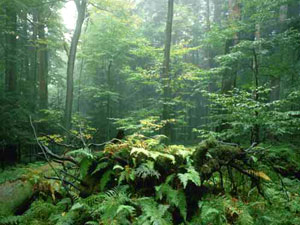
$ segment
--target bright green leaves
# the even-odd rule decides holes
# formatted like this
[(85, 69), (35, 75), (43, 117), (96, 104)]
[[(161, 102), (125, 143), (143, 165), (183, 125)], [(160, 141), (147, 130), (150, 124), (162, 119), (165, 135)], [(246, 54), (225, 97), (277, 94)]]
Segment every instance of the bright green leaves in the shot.
[(192, 165), (190, 159), (188, 159), (187, 169), (186, 167), (187, 172), (185, 173), (180, 173), (179, 172), (178, 177), (183, 185), (183, 186), (185, 189), (187, 185), (189, 181), (190, 181), (196, 185), (196, 186), (200, 186), (201, 185), (200, 176), (199, 174)]
[(165, 197), (166, 198), (166, 202), (172, 206), (173, 206), (177, 207), (180, 211), (181, 216), (186, 220), (187, 212), (187, 208), (185, 195), (183, 191), (184, 190), (177, 190), (172, 188), (169, 184), (165, 183), (155, 187), (156, 191), (156, 197), (160, 200), (161, 200)]
[(90, 158), (86, 157), (82, 159), (80, 163), (80, 174), (83, 179), (87, 174), (88, 174), (90, 166), (91, 166), (93, 162)]
[(147, 150), (143, 148), (137, 148), (133, 147), (130, 154), (133, 155), (140, 155), (140, 154), (144, 155), (149, 158), (152, 158), (154, 160), (158, 159), (160, 157), (168, 159), (174, 164), (175, 162), (175, 157), (173, 155), (164, 153), (157, 151), (151, 150)]
[(137, 218), (137, 222), (136, 225), (170, 225), (172, 224), (172, 220), (171, 215), (168, 211), (169, 207), (169, 205), (165, 205), (159, 204), (152, 198), (142, 198), (137, 201), (142, 210), (142, 214)]

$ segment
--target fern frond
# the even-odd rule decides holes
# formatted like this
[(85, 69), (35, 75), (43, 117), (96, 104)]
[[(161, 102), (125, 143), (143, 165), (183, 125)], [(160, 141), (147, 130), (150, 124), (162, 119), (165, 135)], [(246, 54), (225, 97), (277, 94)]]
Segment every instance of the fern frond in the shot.
[(200, 176), (198, 172), (197, 172), (193, 166), (189, 166), (187, 169), (187, 172), (183, 174), (181, 173), (178, 174), (178, 178), (179, 178), (185, 189), (188, 183), (188, 181), (190, 181), (194, 183), (195, 185), (199, 186), (201, 185)]
[(158, 179), (159, 179), (160, 175), (160, 173), (154, 169), (154, 162), (150, 161), (145, 162), (147, 163), (142, 163), (135, 171), (136, 176), (143, 178), (141, 179), (146, 179), (148, 177), (154, 177)]
[(162, 185), (155, 187), (156, 191), (157, 198), (161, 200), (162, 200), (163, 197), (167, 197), (166, 198), (167, 203), (178, 208), (182, 217), (186, 220), (187, 212), (187, 207), (185, 195), (183, 191), (181, 190), (176, 190), (172, 188), (169, 184), (162, 184)]
[(151, 224), (156, 225), (172, 225), (172, 219), (171, 215), (168, 211), (169, 207), (169, 205), (163, 205), (159, 204), (152, 198), (142, 198), (137, 201), (142, 210), (142, 214), (137, 218), (137, 225)]

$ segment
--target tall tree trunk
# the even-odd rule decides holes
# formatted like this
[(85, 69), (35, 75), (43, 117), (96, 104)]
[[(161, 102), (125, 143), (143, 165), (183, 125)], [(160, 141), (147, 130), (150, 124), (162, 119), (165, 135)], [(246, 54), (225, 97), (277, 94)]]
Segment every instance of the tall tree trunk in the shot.
[(111, 75), (112, 60), (110, 60), (109, 63), (107, 70), (107, 80), (108, 90), (109, 92), (107, 96), (107, 106), (106, 110), (107, 110), (106, 114), (106, 118), (107, 122), (106, 129), (107, 140), (109, 140), (111, 138), (110, 135), (110, 126), (111, 110), (111, 98), (110, 93), (112, 88)]
[(222, 0), (213, 0), (214, 8), (214, 22), (219, 25), (221, 24), (222, 16)]
[(10, 92), (15, 92), (17, 89), (17, 72), (16, 67), (17, 41), (16, 37), (17, 35), (17, 13), (15, 7), (12, 2), (10, 2), (5, 6), (6, 12), (6, 26), (8, 30), (5, 35), (6, 44), (5, 53), (6, 58), (5, 59), (5, 78), (6, 90)]
[[(211, 13), (211, 7), (210, 0), (206, 0), (206, 32), (210, 32), (211, 28), (211, 19), (210, 21)], [(209, 46), (208, 45), (205, 51), (206, 51), (206, 56), (207, 64), (207, 68), (211, 68), (212, 66), (212, 58), (211, 47)]]
[[(227, 93), (235, 87), (236, 87), (237, 71), (236, 67), (238, 66), (233, 64), (231, 70), (226, 69), (226, 70), (223, 75), (222, 80), (222, 93)], [(238, 0), (229, 0), (229, 22), (233, 24), (237, 22), (236, 21), (240, 20), (241, 14), (240, 4)], [(225, 47), (225, 54), (229, 54), (230, 52), (230, 48), (235, 45), (238, 44), (239, 40), (239, 34), (235, 33), (232, 38), (232, 39), (227, 40)]]
[(38, 67), (39, 93), (39, 108), (42, 109), (47, 109), (48, 105), (48, 84), (47, 80), (48, 78), (48, 53), (46, 41), (45, 30), (45, 25), (41, 18), (39, 20), (38, 32), (39, 38), (38, 61)]
[(18, 85), (20, 86), (20, 92), (24, 93), (26, 98), (29, 99), (30, 99), (30, 91), (29, 93), (30, 87), (29, 89), (30, 82), (29, 75), (30, 77), (29, 64), (29, 50), (30, 52), (29, 46), (28, 39), (29, 41), (28, 32), (27, 12), (23, 11), (21, 14), (22, 24), (22, 51), (23, 53), (21, 57), (22, 57), (22, 62), (21, 75), (23, 79), (22, 80), (22, 85)]
[(31, 48), (30, 67), (30, 87), (31, 109), (33, 112), (36, 108), (37, 98), (37, 54), (37, 47), (38, 27), (38, 15), (39, 13), (37, 9), (34, 9), (32, 13), (33, 19), (33, 30), (31, 40)]
[(73, 104), (73, 80), (75, 63), (76, 57), (77, 47), (81, 33), (83, 23), (85, 19), (86, 10), (87, 6), (87, 0), (74, 0), (77, 8), (78, 15), (75, 30), (72, 38), (70, 50), (68, 57), (67, 72), (67, 90), (66, 94), (65, 115), (65, 128), (70, 131), (71, 127), (72, 108)]
[[(270, 86), (271, 90), (270, 95), (270, 102), (275, 101), (280, 99), (280, 86), (281, 81), (280, 80), (280, 76), (277, 74), (273, 76), (271, 76)], [(287, 19), (288, 7), (287, 5), (282, 5), (279, 10), (279, 28), (282, 33), (286, 27), (285, 28), (285, 23)]]
[(171, 98), (170, 76), (170, 54), (171, 52), (172, 34), (173, 17), (174, 11), (174, 0), (168, 0), (168, 11), (166, 27), (165, 36), (166, 34), (165, 41), (164, 56), (163, 69), (161, 79), (162, 77), (163, 91), (163, 106), (162, 119), (166, 121), (167, 121), (165, 126), (163, 130), (164, 135), (165, 135), (170, 138), (171, 138), (171, 125), (169, 121), (171, 112), (170, 102)]
[[(259, 98), (258, 90), (259, 82), (258, 78), (259, 72), (258, 56), (255, 49), (253, 49), (253, 61), (252, 66), (253, 76), (255, 88), (253, 94), (253, 99), (258, 102)], [(261, 125), (257, 124), (257, 120), (255, 120), (254, 123), (251, 134), (251, 138), (250, 142), (253, 143), (259, 143), (260, 141), (260, 126)], [(259, 112), (255, 109), (255, 115), (256, 119), (259, 115)]]

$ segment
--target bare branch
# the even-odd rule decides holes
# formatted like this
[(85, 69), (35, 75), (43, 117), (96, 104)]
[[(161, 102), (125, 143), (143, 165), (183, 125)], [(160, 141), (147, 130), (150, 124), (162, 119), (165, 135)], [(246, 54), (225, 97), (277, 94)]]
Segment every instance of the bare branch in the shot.
[(77, 190), (80, 191), (80, 188), (76, 186), (76, 185), (69, 181), (56, 177), (50, 177), (44, 176), (45, 179), (48, 179), (62, 181), (64, 185), (65, 184), (69, 185), (73, 187)]
[(68, 161), (77, 165), (79, 165), (79, 164), (73, 157), (69, 156), (60, 156), (52, 152), (47, 146), (43, 146), (47, 154), (54, 158), (55, 159), (61, 161)]

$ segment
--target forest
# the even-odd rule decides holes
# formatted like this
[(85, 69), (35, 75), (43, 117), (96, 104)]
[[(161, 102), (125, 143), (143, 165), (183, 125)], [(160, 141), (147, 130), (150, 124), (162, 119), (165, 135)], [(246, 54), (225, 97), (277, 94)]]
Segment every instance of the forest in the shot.
[(300, 225), (300, 0), (0, 0), (0, 225), (236, 225)]

